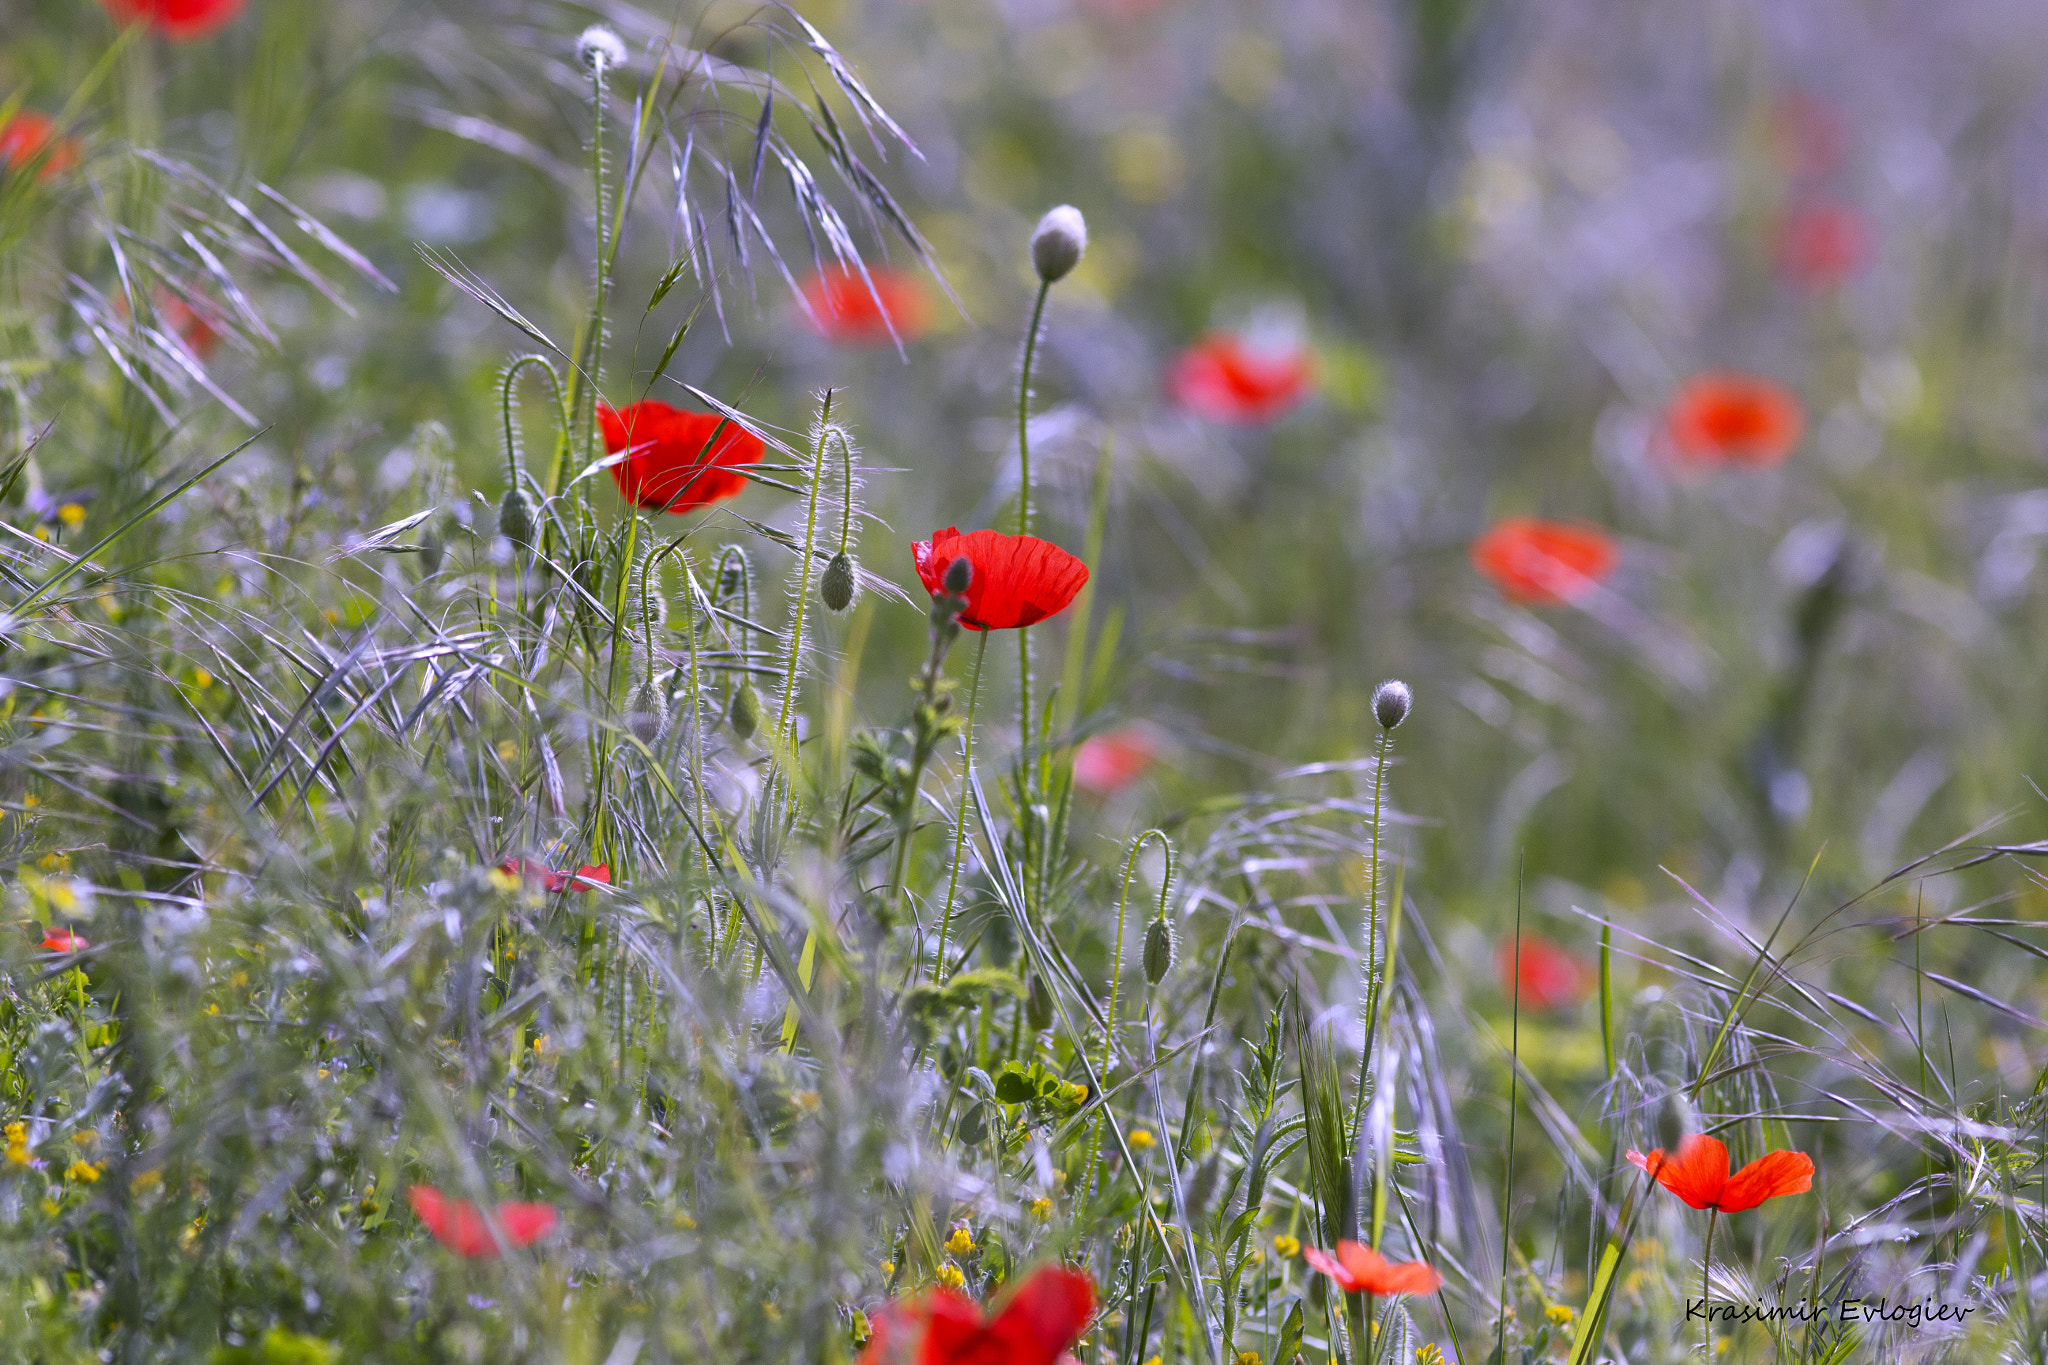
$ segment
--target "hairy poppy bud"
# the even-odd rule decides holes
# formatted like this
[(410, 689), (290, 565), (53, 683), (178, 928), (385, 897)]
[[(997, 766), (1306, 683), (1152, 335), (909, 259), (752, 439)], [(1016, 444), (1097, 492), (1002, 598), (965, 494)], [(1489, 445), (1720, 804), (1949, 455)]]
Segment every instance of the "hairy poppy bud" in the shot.
[(1171, 969), (1177, 947), (1173, 925), (1164, 915), (1151, 921), (1147, 929), (1142, 952), (1142, 964), (1148, 982), (1156, 987)]
[(1686, 1135), (1701, 1131), (1696, 1113), (1682, 1092), (1675, 1089), (1668, 1093), (1658, 1107), (1655, 1122), (1655, 1138), (1657, 1145), (1667, 1153), (1674, 1153)]
[(973, 581), (973, 567), (971, 561), (963, 555), (955, 558), (948, 564), (942, 580), (942, 586), (949, 595), (958, 596), (966, 593)]
[(651, 679), (637, 688), (627, 710), (626, 725), (630, 732), (644, 744), (653, 745), (667, 726), (668, 714), (667, 699), (662, 689)]
[(1033, 264), (1040, 278), (1048, 284), (1062, 279), (1076, 267), (1086, 253), (1087, 237), (1085, 219), (1078, 209), (1070, 205), (1062, 205), (1049, 210), (1040, 221), (1031, 238), (1030, 247)]
[(536, 521), (534, 504), (529, 494), (521, 487), (515, 485), (507, 491), (500, 503), (498, 514), (498, 532), (512, 543), (523, 548), (530, 548), (534, 540)]
[(761, 707), (759, 695), (750, 681), (743, 681), (732, 696), (729, 712), (729, 720), (734, 733), (743, 740), (751, 737), (759, 726)]
[(1383, 729), (1390, 730), (1400, 725), (1407, 717), (1412, 707), (1412, 690), (1403, 682), (1396, 680), (1388, 680), (1381, 683), (1374, 691), (1371, 701), (1372, 711), (1377, 722)]
[(592, 25), (584, 30), (577, 40), (577, 56), (584, 65), (600, 72), (624, 65), (627, 55), (625, 45), (617, 33), (602, 25)]
[(855, 593), (856, 579), (853, 561), (846, 551), (840, 550), (828, 562), (820, 582), (820, 597), (826, 608), (835, 613), (844, 612), (851, 604)]
[(446, 544), (441, 532), (436, 528), (430, 526), (422, 533), (419, 549), (420, 562), (423, 574), (428, 577), (437, 573), (444, 561)]
[(1051, 1027), (1054, 1013), (1053, 1002), (1050, 992), (1041, 976), (1035, 974), (1030, 977), (1026, 1012), (1031, 1028), (1035, 1031), (1043, 1031)]

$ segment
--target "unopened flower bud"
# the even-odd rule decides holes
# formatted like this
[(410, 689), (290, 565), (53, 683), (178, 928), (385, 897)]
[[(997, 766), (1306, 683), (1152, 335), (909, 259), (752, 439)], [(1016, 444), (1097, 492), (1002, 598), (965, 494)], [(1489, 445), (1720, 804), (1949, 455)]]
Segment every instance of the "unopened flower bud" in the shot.
[(438, 572), (445, 558), (446, 542), (438, 529), (430, 527), (422, 534), (419, 549), (420, 564), (424, 576), (431, 576)]
[(1372, 696), (1371, 705), (1375, 720), (1383, 729), (1390, 730), (1400, 725), (1407, 717), (1412, 707), (1412, 690), (1403, 682), (1396, 680), (1386, 680), (1378, 686)]
[(952, 560), (948, 565), (942, 578), (942, 585), (948, 594), (958, 596), (967, 592), (973, 580), (973, 567), (971, 561), (963, 555)]
[(1687, 1135), (1701, 1131), (1697, 1115), (1682, 1091), (1674, 1089), (1666, 1095), (1657, 1110), (1654, 1135), (1657, 1145), (1668, 1154), (1673, 1154)]
[(533, 543), (536, 525), (535, 509), (531, 496), (521, 487), (516, 485), (508, 490), (501, 501), (498, 512), (498, 532), (512, 543), (523, 548), (530, 548)]
[(627, 56), (625, 45), (617, 33), (604, 25), (592, 25), (584, 30), (578, 38), (576, 48), (578, 59), (587, 67), (600, 72), (619, 67), (625, 63)]
[(1163, 915), (1152, 920), (1147, 929), (1142, 952), (1142, 964), (1148, 982), (1156, 987), (1171, 969), (1177, 948), (1174, 928), (1170, 920)]
[(751, 681), (743, 681), (732, 696), (728, 717), (732, 728), (736, 735), (743, 740), (750, 738), (758, 728), (761, 710), (760, 698)]
[(1030, 247), (1033, 264), (1040, 278), (1048, 284), (1062, 279), (1075, 268), (1085, 255), (1087, 240), (1086, 220), (1078, 209), (1070, 205), (1062, 205), (1049, 210), (1039, 222), (1031, 238)]
[(1054, 1012), (1053, 1001), (1049, 990), (1041, 976), (1034, 974), (1030, 977), (1026, 1010), (1028, 1022), (1034, 1031), (1044, 1031), (1052, 1026)]
[(650, 679), (637, 689), (629, 705), (626, 717), (627, 728), (642, 744), (653, 745), (666, 727), (668, 716), (667, 700), (662, 689)]
[(846, 551), (840, 550), (828, 561), (820, 583), (820, 597), (826, 608), (835, 613), (844, 612), (851, 604), (855, 593), (856, 579), (853, 561)]

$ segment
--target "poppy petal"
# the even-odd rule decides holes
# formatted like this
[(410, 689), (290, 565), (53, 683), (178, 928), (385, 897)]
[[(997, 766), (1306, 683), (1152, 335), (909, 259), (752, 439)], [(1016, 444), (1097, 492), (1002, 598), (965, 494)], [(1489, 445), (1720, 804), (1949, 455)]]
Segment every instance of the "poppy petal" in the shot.
[(1358, 1292), (1362, 1287), (1347, 1267), (1329, 1254), (1318, 1248), (1306, 1245), (1302, 1250), (1302, 1256), (1312, 1269), (1327, 1276), (1346, 1292)]
[(1806, 1192), (1811, 1189), (1815, 1167), (1809, 1155), (1795, 1151), (1774, 1151), (1744, 1166), (1727, 1180), (1718, 1204), (1721, 1211), (1731, 1213), (1753, 1208), (1770, 1198)]
[(1090, 578), (1087, 567), (1068, 552), (1036, 537), (1009, 535), (985, 528), (962, 536), (951, 526), (912, 546), (914, 566), (924, 587), (935, 597), (941, 595), (946, 572), (955, 559), (967, 558), (973, 569), (959, 623), (972, 630), (1024, 628), (1064, 610)]
[(1424, 1262), (1392, 1263), (1380, 1253), (1355, 1241), (1341, 1240), (1337, 1246), (1338, 1257), (1357, 1290), (1377, 1296), (1397, 1294), (1424, 1294), (1433, 1292), (1441, 1285), (1441, 1277)]
[(1710, 1135), (1694, 1134), (1683, 1138), (1675, 1156), (1667, 1157), (1654, 1173), (1658, 1183), (1692, 1208), (1703, 1210), (1718, 1205), (1728, 1178), (1728, 1155), (1724, 1144)]
[(1000, 1359), (1010, 1365), (1055, 1365), (1057, 1358), (1076, 1342), (1094, 1314), (1095, 1302), (1094, 1284), (1088, 1275), (1056, 1265), (1046, 1265), (1035, 1271), (1014, 1291), (989, 1325), (990, 1335), (1001, 1347)]
[(616, 410), (600, 402), (597, 415), (608, 453), (626, 456), (607, 467), (622, 495), (645, 510), (681, 514), (730, 498), (744, 489), (747, 479), (734, 470), (757, 463), (766, 452), (765, 442), (739, 425), (714, 414), (685, 411), (654, 400), (644, 400)]

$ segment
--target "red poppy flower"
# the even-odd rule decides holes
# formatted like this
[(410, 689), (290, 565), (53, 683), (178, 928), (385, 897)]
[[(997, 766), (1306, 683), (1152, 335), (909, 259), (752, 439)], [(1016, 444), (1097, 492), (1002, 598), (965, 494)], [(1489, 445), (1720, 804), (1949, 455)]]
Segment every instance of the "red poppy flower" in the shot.
[(1077, 747), (1073, 763), (1073, 774), (1076, 785), (1099, 796), (1111, 795), (1135, 782), (1151, 767), (1157, 756), (1156, 746), (1145, 730), (1127, 728), (1088, 738)]
[(747, 479), (733, 470), (758, 463), (767, 449), (761, 439), (737, 425), (712, 414), (685, 411), (651, 399), (632, 404), (620, 411), (600, 402), (598, 410), (603, 439), (608, 453), (632, 452), (609, 469), (623, 496), (645, 509), (682, 514), (732, 497), (744, 489)]
[(1167, 375), (1167, 388), (1175, 399), (1199, 415), (1217, 421), (1249, 425), (1270, 422), (1307, 397), (1313, 386), (1313, 364), (1307, 351), (1299, 347), (1274, 353), (1252, 349), (1236, 336), (1216, 332), (1203, 338), (1176, 358)]
[(110, 13), (122, 22), (145, 21), (173, 40), (184, 41), (205, 36), (235, 20), (246, 0), (102, 0)]
[(540, 1203), (500, 1203), (488, 1216), (472, 1201), (451, 1199), (433, 1186), (416, 1185), (407, 1190), (411, 1208), (438, 1241), (461, 1256), (472, 1259), (494, 1259), (501, 1253), (499, 1237), (493, 1235), (492, 1222), (505, 1245), (527, 1247), (549, 1234), (559, 1219), (555, 1207)]
[(870, 267), (865, 278), (858, 271), (836, 266), (806, 282), (802, 291), (810, 310), (805, 321), (812, 330), (832, 341), (855, 345), (889, 345), (900, 339), (907, 342), (923, 334), (929, 326), (930, 310), (926, 296), (914, 276), (882, 267)]
[(1780, 272), (1798, 286), (1817, 292), (1837, 286), (1858, 270), (1867, 259), (1868, 245), (1864, 220), (1856, 210), (1842, 204), (1822, 203), (1802, 206), (1789, 211), (1777, 225), (1775, 255)]
[(1537, 1010), (1550, 1010), (1573, 1006), (1585, 997), (1591, 985), (1592, 973), (1579, 958), (1546, 939), (1524, 935), (1521, 941), (1519, 956), (1512, 939), (1502, 944), (1497, 956), (1497, 968), (1504, 993)]
[(90, 946), (87, 940), (73, 931), (65, 928), (52, 928), (45, 933), (40, 945), (43, 951), (58, 953), (72, 953), (82, 951)]
[(1675, 1156), (1667, 1158), (1661, 1148), (1645, 1154), (1631, 1150), (1627, 1154), (1628, 1161), (1654, 1176), (1657, 1182), (1694, 1209), (1732, 1213), (1754, 1208), (1770, 1198), (1810, 1191), (1815, 1166), (1807, 1154), (1788, 1150), (1771, 1152), (1730, 1175), (1726, 1145), (1710, 1135), (1696, 1134), (1684, 1137)]
[(1803, 431), (1803, 414), (1798, 399), (1786, 388), (1768, 379), (1738, 372), (1718, 371), (1698, 375), (1681, 388), (1667, 412), (1666, 427), (1671, 449), (1679, 460), (1696, 465), (1739, 465), (1767, 467), (1781, 463), (1798, 447)]
[(498, 868), (501, 872), (524, 880), (541, 882), (550, 894), (572, 888), (587, 892), (599, 885), (611, 886), (609, 865), (582, 865), (573, 872), (550, 869), (533, 860), (520, 858), (506, 861)]
[(988, 1315), (966, 1295), (943, 1286), (893, 1304), (875, 1319), (875, 1331), (859, 1365), (1055, 1365), (1078, 1339), (1094, 1315), (1094, 1284), (1087, 1274), (1050, 1264), (1033, 1271), (1012, 1291), (999, 1311)]
[(1619, 557), (1614, 539), (1596, 527), (1513, 516), (1500, 521), (1473, 542), (1468, 553), (1475, 568), (1496, 585), (1509, 600), (1523, 604), (1571, 602), (1583, 596), (1614, 569)]
[(70, 139), (57, 137), (54, 122), (36, 111), (21, 109), (0, 125), (0, 167), (28, 164), (39, 156), (45, 157), (37, 171), (37, 179), (46, 182), (60, 177), (77, 164), (76, 144)]
[(1426, 1294), (1434, 1292), (1442, 1285), (1441, 1276), (1426, 1263), (1419, 1261), (1400, 1263), (1390, 1262), (1379, 1253), (1355, 1241), (1339, 1240), (1334, 1255), (1313, 1247), (1303, 1247), (1302, 1255), (1312, 1268), (1329, 1277), (1345, 1292), (1384, 1296), (1398, 1294)]
[(935, 597), (942, 594), (946, 570), (956, 558), (968, 558), (973, 570), (960, 623), (971, 630), (1024, 628), (1064, 610), (1088, 580), (1090, 570), (1070, 553), (1036, 537), (1007, 535), (987, 528), (962, 535), (954, 527), (935, 531), (929, 541), (913, 543), (914, 566), (924, 587)]
[(155, 305), (159, 321), (201, 361), (210, 357), (218, 341), (218, 333), (202, 314), (176, 294), (160, 290), (155, 296)]

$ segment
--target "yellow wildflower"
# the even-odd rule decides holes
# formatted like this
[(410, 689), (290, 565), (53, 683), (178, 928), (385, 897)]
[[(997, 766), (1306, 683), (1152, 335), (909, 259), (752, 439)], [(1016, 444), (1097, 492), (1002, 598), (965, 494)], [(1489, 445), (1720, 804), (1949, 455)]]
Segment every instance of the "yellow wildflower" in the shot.
[(1416, 1365), (1444, 1365), (1444, 1358), (1441, 1348), (1433, 1343), (1426, 1343), (1416, 1348)]
[(210, 688), (214, 681), (213, 675), (206, 669), (195, 667), (192, 672), (192, 683), (195, 688), (202, 690)]
[(58, 510), (58, 517), (66, 526), (74, 529), (82, 523), (86, 515), (84, 507), (78, 503), (70, 502), (62, 505)]
[(685, 1230), (695, 1230), (698, 1226), (695, 1219), (686, 1212), (679, 1211), (673, 1216), (673, 1221), (676, 1226)]
[(1133, 1128), (1128, 1135), (1128, 1144), (1133, 1151), (1141, 1151), (1150, 1149), (1156, 1145), (1156, 1140), (1149, 1130), (1142, 1128)]
[(895, 1263), (891, 1260), (884, 1259), (878, 1263), (878, 1267), (884, 1278), (892, 1277), (896, 1269)]
[(131, 1181), (131, 1193), (141, 1194), (157, 1187), (163, 1182), (160, 1170), (148, 1169), (137, 1174)]
[(954, 1228), (943, 1248), (950, 1254), (957, 1257), (972, 1254), (977, 1248), (968, 1228), (964, 1225)]
[(948, 1263), (939, 1268), (936, 1275), (937, 1282), (952, 1288), (962, 1288), (965, 1283), (965, 1277), (963, 1273), (958, 1267)]
[(1070, 1083), (1067, 1087), (1066, 1094), (1069, 1102), (1076, 1105), (1084, 1103), (1088, 1097), (1088, 1090), (1086, 1086), (1078, 1083)]
[(492, 886), (500, 892), (511, 892), (519, 890), (522, 884), (521, 879), (516, 873), (500, 867), (490, 869), (487, 876)]
[(781, 1311), (772, 1301), (764, 1299), (760, 1304), (764, 1314), (770, 1322), (780, 1322), (782, 1317)]
[(74, 1161), (65, 1171), (66, 1179), (87, 1183), (94, 1183), (99, 1180), (102, 1167), (81, 1158)]
[(508, 739), (500, 742), (496, 747), (497, 756), (503, 761), (510, 763), (516, 760), (519, 755), (519, 746), (516, 741)]
[(33, 1157), (27, 1139), (25, 1122), (13, 1122), (6, 1125), (4, 1131), (5, 1142), (4, 1157), (9, 1164), (24, 1167), (31, 1164)]
[(1049, 1198), (1041, 1197), (1030, 1202), (1029, 1209), (1032, 1215), (1042, 1220), (1050, 1217), (1053, 1210), (1053, 1203)]
[(1236, 1358), (1237, 1365), (1260, 1365), (1260, 1356), (1254, 1351), (1240, 1351)]
[(1281, 1234), (1273, 1237), (1273, 1247), (1276, 1255), (1285, 1260), (1290, 1260), (1299, 1255), (1301, 1248), (1300, 1240), (1288, 1234)]
[(1561, 1327), (1568, 1326), (1573, 1320), (1575, 1316), (1574, 1310), (1567, 1305), (1559, 1304), (1553, 1304), (1546, 1307), (1545, 1316), (1551, 1322)]
[(795, 1106), (798, 1110), (807, 1113), (817, 1110), (820, 1104), (820, 1097), (818, 1092), (814, 1090), (804, 1090), (793, 1093), (792, 1099)]

